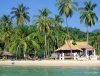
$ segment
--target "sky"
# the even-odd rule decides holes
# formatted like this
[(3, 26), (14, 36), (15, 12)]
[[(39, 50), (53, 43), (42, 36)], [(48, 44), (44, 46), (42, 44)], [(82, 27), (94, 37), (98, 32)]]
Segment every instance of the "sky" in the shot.
[[(54, 15), (59, 14), (59, 11), (58, 11), (56, 6), (54, 5), (58, 2), (55, 0), (0, 0), (0, 17), (1, 17), (5, 14), (6, 15), (10, 15), (11, 10), (12, 12), (12, 7), (18, 7), (18, 4), (24, 4), (24, 6), (26, 6), (30, 8), (28, 11), (29, 13), (30, 18), (30, 22), (29, 25), (32, 24), (34, 14), (35, 15), (39, 15), (39, 11), (38, 10), (40, 9), (47, 8), (53, 13), (49, 16), (52, 17), (54, 17)], [(83, 31), (86, 32), (87, 29), (83, 21), (82, 25), (81, 23), (80, 25), (80, 20), (79, 16), (80, 18), (80, 13), (75, 11), (74, 12), (74, 16), (73, 14), (72, 18), (68, 18), (68, 23), (69, 27), (73, 27), (74, 29), (74, 27), (78, 28)], [(100, 18), (100, 4), (100, 0), (92, 0), (92, 4), (96, 3), (97, 5), (98, 6), (94, 9), (94, 13), (95, 11), (97, 15), (98, 17), (99, 18)], [(100, 25), (99, 27), (100, 23), (100, 19), (97, 21), (99, 22), (96, 22), (95, 26), (90, 27), (89, 30), (91, 32), (96, 29), (100, 29)], [(74, 0), (79, 4), (77, 8), (81, 7), (85, 7), (84, 6), (83, 2), (88, 1), (90, 0)], [(64, 23), (62, 23), (62, 27), (63, 25), (65, 28), (66, 24), (65, 17), (63, 14), (62, 18), (64, 19)]]

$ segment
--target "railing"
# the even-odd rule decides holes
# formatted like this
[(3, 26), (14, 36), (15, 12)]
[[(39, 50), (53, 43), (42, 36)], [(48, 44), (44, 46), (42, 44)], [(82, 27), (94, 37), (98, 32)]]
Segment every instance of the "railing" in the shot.
[(74, 59), (74, 56), (64, 56), (64, 58), (73, 59)]

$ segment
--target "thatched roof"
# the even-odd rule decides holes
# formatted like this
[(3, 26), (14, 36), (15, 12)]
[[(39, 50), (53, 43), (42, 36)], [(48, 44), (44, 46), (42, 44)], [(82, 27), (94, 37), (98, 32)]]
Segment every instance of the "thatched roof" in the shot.
[(56, 50), (55, 49), (56, 52), (62, 50), (68, 51), (72, 49), (72, 50), (79, 51), (83, 51), (75, 45), (72, 44), (72, 40), (70, 41), (65, 41), (65, 45), (62, 46)]
[(10, 56), (13, 55), (9, 52), (5, 51), (1, 52), (3, 53), (2, 56), (6, 55)]
[[(86, 49), (87, 47), (87, 42), (76, 42), (76, 44), (79, 48), (84, 49)], [(95, 48), (93, 47), (92, 46), (88, 44), (88, 50), (89, 48), (90, 50), (93, 49)]]
[(57, 53), (52, 53), (50, 58), (57, 58), (57, 56), (58, 58)]

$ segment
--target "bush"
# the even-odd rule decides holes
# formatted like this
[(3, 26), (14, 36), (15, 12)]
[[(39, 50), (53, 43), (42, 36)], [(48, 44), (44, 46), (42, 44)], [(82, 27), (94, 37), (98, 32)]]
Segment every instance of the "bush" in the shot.
[(100, 54), (100, 50), (97, 50), (96, 52), (99, 56)]
[(0, 60), (0, 61), (4, 61), (9, 60), (11, 59), (7, 59), (3, 58), (1, 59)]

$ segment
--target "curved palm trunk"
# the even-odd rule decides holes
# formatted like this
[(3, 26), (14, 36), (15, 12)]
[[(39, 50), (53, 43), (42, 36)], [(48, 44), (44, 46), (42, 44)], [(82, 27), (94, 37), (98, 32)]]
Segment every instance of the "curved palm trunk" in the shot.
[(68, 38), (68, 42), (71, 52), (71, 57), (72, 55), (72, 50), (71, 46), (69, 42), (70, 42), (70, 37), (68, 27), (68, 23), (67, 18), (66, 16), (66, 20), (67, 28)]
[(57, 32), (57, 50), (59, 46), (58, 43), (58, 30)]
[(47, 56), (46, 45), (46, 32), (45, 34), (45, 42), (44, 49), (45, 47), (44, 54), (44, 58), (48, 57)]
[(88, 47), (88, 25), (87, 27), (87, 46), (86, 53), (87, 55)]

